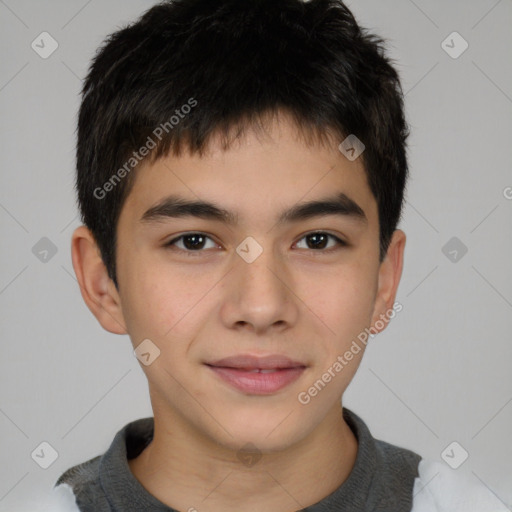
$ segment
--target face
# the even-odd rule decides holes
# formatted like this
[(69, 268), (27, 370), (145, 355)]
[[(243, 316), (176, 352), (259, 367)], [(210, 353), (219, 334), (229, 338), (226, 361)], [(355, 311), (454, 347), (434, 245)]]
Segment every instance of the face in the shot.
[[(278, 124), (273, 124), (268, 138), (258, 137), (250, 130), (242, 141), (223, 152), (214, 140), (207, 155), (169, 156), (140, 169), (120, 216), (118, 227), (117, 272), (119, 287), (118, 306), (119, 322), (125, 326), (135, 349), (144, 339), (149, 365), (140, 365), (147, 376), (155, 418), (179, 424), (234, 450), (250, 441), (262, 451), (283, 449), (307, 437), (340, 406), (340, 398), (356, 371), (364, 351), (364, 344), (341, 369), (335, 364), (353, 345), (354, 340), (392, 305), (401, 270), (401, 245), (394, 239), (391, 250), (398, 256), (379, 265), (379, 230), (377, 204), (368, 186), (360, 157), (351, 163), (334, 145), (308, 146), (299, 138), (293, 124), (282, 116)], [(186, 207), (187, 202), (208, 202), (202, 207)], [(316, 392), (307, 392), (317, 382)]]

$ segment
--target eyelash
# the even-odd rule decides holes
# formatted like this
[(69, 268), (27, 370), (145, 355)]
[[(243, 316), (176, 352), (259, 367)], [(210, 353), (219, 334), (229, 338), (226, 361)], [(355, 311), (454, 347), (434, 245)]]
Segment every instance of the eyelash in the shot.
[[(213, 241), (211, 237), (204, 233), (200, 232), (190, 232), (179, 236), (171, 240), (164, 245), (164, 247), (173, 250), (177, 250), (182, 252), (191, 257), (197, 256), (200, 253), (205, 251), (205, 249), (192, 250), (177, 248), (173, 247), (176, 243), (186, 237), (196, 235), (200, 235)], [(323, 231), (315, 231), (304, 234), (299, 240), (300, 241), (312, 235), (326, 235), (336, 241), (338, 247), (332, 247), (328, 249), (309, 249), (309, 251), (320, 253), (330, 253), (348, 245), (347, 243), (336, 236), (330, 233)]]

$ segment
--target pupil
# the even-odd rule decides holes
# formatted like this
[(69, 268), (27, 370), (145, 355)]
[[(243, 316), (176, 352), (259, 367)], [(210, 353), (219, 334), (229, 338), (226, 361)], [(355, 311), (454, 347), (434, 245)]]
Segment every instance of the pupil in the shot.
[[(192, 249), (197, 248), (203, 244), (204, 242), (204, 237), (201, 235), (189, 235), (184, 238), (184, 244), (187, 248), (188, 249)], [(189, 241), (194, 240), (195, 238), (196, 242), (188, 243)], [(199, 240), (199, 242), (196, 241)]]
[[(324, 248), (327, 237), (323, 234), (311, 234), (309, 238), (310, 241), (313, 240), (313, 244), (315, 248)], [(322, 240), (319, 245), (318, 243), (318, 239), (322, 239)]]

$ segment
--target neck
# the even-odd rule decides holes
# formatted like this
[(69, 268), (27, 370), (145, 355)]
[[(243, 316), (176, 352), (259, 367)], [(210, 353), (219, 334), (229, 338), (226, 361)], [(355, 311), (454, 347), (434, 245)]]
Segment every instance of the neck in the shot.
[(262, 454), (260, 459), (243, 465), (235, 452), (202, 436), (173, 416), (155, 414), (154, 436), (152, 441), (138, 457), (129, 461), (130, 470), (148, 492), (168, 506), (177, 510), (207, 510), (211, 512), (250, 511), (292, 511), (304, 508), (320, 501), (339, 487), (347, 478), (354, 465), (357, 454), (357, 439), (343, 418), (341, 404), (334, 407), (317, 428), (304, 439), (282, 451)]

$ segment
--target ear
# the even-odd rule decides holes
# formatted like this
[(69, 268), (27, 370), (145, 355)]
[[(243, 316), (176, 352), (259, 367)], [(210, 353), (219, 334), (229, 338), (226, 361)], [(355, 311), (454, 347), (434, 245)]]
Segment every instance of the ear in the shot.
[[(390, 320), (382, 322), (381, 316), (388, 311), (393, 309), (396, 294), (402, 273), (403, 263), (403, 257), (406, 240), (406, 236), (404, 232), (400, 230), (395, 230), (388, 248), (386, 256), (380, 266), (378, 280), (378, 288), (372, 317), (371, 326), (378, 332), (384, 330)], [(378, 324), (384, 325), (379, 329)], [(381, 322), (377, 322), (380, 318)]]
[(86, 304), (102, 326), (108, 331), (117, 334), (126, 334), (127, 330), (122, 311), (120, 298), (117, 290), (107, 271), (102, 259), (100, 251), (92, 234), (86, 226), (80, 226), (73, 232), (71, 245), (72, 261), (74, 269), (80, 288), (81, 294)]

